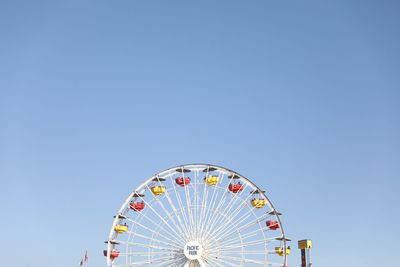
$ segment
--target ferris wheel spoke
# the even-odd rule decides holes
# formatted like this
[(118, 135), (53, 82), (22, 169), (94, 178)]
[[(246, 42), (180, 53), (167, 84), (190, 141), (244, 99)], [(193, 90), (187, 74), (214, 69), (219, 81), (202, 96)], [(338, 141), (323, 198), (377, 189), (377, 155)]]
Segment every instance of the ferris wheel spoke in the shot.
[[(247, 220), (247, 219), (251, 217), (252, 213), (252, 211), (250, 210), (247, 212), (238, 219), (234, 220), (232, 220), (232, 223), (236, 225), (240, 225)], [(259, 223), (257, 220), (253, 220), (255, 221), (251, 221), (248, 225), (242, 226), (239, 228), (238, 229), (239, 232), (246, 229)], [(219, 238), (224, 238), (228, 235), (233, 233), (235, 231), (231, 228), (227, 228), (222, 235), (219, 236)]]
[[(208, 233), (209, 229), (210, 229), (216, 215), (216, 211), (220, 210), (220, 209), (225, 203), (227, 195), (229, 195), (228, 191), (228, 187), (222, 188), (221, 188), (217, 185), (215, 185), (214, 188), (213, 197), (211, 201), (211, 205), (212, 205), (209, 209), (208, 215), (204, 222), (204, 226), (203, 231), (202, 238), (204, 238), (206, 233)], [(223, 192), (220, 198), (218, 200), (218, 194), (215, 195), (217, 195), (214, 200), (214, 194), (216, 191)], [(221, 179), (221, 184), (222, 182), (222, 177)]]
[[(230, 239), (224, 240), (223, 239), (220, 243), (220, 246), (228, 246), (234, 244), (238, 243), (237, 242), (237, 237), (235, 237)], [(247, 242), (246, 239), (246, 237), (242, 237), (241, 241), (243, 242)], [(251, 236), (254, 237), (258, 237), (257, 235), (253, 235), (255, 236)]]
[[(241, 233), (237, 230), (237, 226), (232, 224), (233, 225), (229, 228), (234, 232), (231, 239), (233, 243), (239, 247), (241, 247), (243, 246), (244, 238), (243, 238)], [(221, 248), (225, 247), (224, 240), (222, 240), (219, 238), (214, 238), (209, 244), (210, 248), (208, 248), (212, 251), (221, 251)]]
[[(179, 212), (171, 198), (171, 196), (169, 190), (167, 190), (166, 195), (166, 197), (176, 216), (179, 223), (179, 229), (183, 231), (184, 231), (185, 235), (188, 236), (189, 230), (187, 225), (181, 217)], [(176, 189), (174, 185), (174, 190), (176, 193)], [(182, 216), (183, 218), (183, 215)]]
[[(177, 238), (177, 237), (173, 235), (169, 232), (166, 229), (162, 228), (164, 235), (162, 235), (163, 238), (168, 240), (173, 244), (177, 245), (181, 245), (182, 243), (182, 241), (178, 239)], [(138, 225), (143, 228), (153, 233), (154, 234), (159, 234), (149, 227), (146, 226), (131, 219), (127, 218), (127, 220), (131, 221), (134, 224)], [(149, 217), (145, 215), (142, 215), (147, 221), (151, 222), (154, 226), (158, 227), (160, 225), (155, 222)], [(169, 236), (170, 238), (166, 237)]]
[[(241, 232), (247, 229), (256, 225), (258, 225), (259, 226), (256, 231), (261, 231), (261, 232), (264, 236), (265, 232), (262, 227), (261, 229), (260, 222), (264, 220), (262, 219), (266, 216), (264, 215), (261, 216), (256, 218), (257, 219), (252, 220), (248, 223), (238, 228), (238, 231)], [(231, 239), (228, 238), (227, 240), (225, 239), (234, 232), (232, 229), (229, 229), (223, 233), (219, 236), (220, 239), (225, 240), (224, 243), (224, 244)], [(245, 221), (245, 219), (251, 216), (251, 213), (247, 214), (245, 218), (244, 218), (239, 221), (234, 221), (234, 223), (239, 225)]]
[(206, 266), (205, 262), (201, 259), (198, 259), (198, 264), (199, 262), (200, 267), (206, 267)]
[[(175, 229), (169, 224), (166, 225), (178, 236), (183, 239), (183, 237), (182, 232), (179, 232), (180, 229), (181, 231), (181, 227), (179, 227), (174, 218), (174, 216), (172, 216), (173, 212), (172, 213), (165, 208), (164, 204), (160, 201), (159, 197), (155, 197), (155, 198), (157, 202), (161, 207), (172, 223), (174, 225)], [(162, 218), (159, 213), (154, 210), (155, 209), (150, 206), (149, 207), (160, 219)], [(147, 187), (149, 190), (151, 189), (147, 186)], [(175, 230), (176, 228), (176, 232)]]
[(207, 258), (207, 263), (212, 263), (210, 264), (208, 265), (210, 266), (220, 266), (224, 267), (224, 265), (223, 265), (215, 259), (209, 258), (208, 260)]
[(135, 266), (135, 263), (125, 263), (123, 264), (113, 264), (110, 266), (115, 267), (128, 267)]
[(214, 260), (212, 259), (207, 259), (207, 266), (224, 266)]
[[(242, 235), (242, 240), (245, 241), (246, 239), (259, 236), (258, 232), (261, 230), (258, 227), (256, 230), (249, 233), (243, 234)], [(230, 243), (235, 242), (235, 238), (227, 238), (229, 239), (224, 239), (220, 240), (220, 242), (221, 246), (229, 245)]]
[(175, 194), (175, 196), (178, 201), (179, 209), (180, 209), (182, 213), (182, 217), (184, 222), (185, 228), (187, 229), (186, 234), (187, 232), (187, 238), (190, 238), (190, 235), (192, 232), (193, 231), (190, 223), (190, 218), (189, 220), (188, 216), (185, 211), (185, 208), (182, 202), (181, 196), (176, 187), (177, 187), (174, 182), (172, 177), (171, 175), (170, 180), (173, 185), (173, 187)]
[(176, 259), (172, 258), (172, 259), (166, 261), (160, 262), (156, 264), (152, 265), (152, 267), (163, 267), (178, 266), (183, 265), (186, 259), (182, 258), (180, 259)]
[(169, 228), (175, 235), (175, 239), (179, 240), (179, 238), (182, 238), (181, 234), (175, 231), (175, 230), (161, 215), (148, 203), (143, 199), (147, 207), (147, 208), (151, 209), (156, 216), (163, 222), (165, 226)]
[(211, 224), (213, 223), (215, 216), (217, 216), (219, 210), (222, 205), (224, 204), (226, 195), (228, 195), (228, 193), (226, 192), (224, 192), (220, 200), (218, 201), (214, 200), (214, 202), (218, 202), (219, 203), (215, 206), (214, 204), (213, 207), (209, 208), (209, 215), (205, 222), (203, 232), (202, 238), (206, 238), (208, 233), (212, 228)]
[[(171, 252), (176, 252), (180, 251), (179, 249), (170, 247), (171, 246), (165, 246), (150, 244), (137, 242), (129, 241), (118, 241), (122, 244), (125, 244), (129, 246), (138, 247), (148, 248), (161, 250)], [(123, 255), (123, 253), (119, 253), (122, 255)], [(128, 254), (130, 253), (125, 253)]]
[(265, 262), (263, 261), (252, 259), (245, 258), (243, 257), (225, 256), (221, 256), (220, 259), (225, 259), (230, 261), (234, 261), (244, 263), (250, 263), (254, 264), (265, 265)]
[(219, 266), (232, 266), (236, 267), (239, 265), (234, 263), (233, 264), (232, 260), (227, 261), (226, 259), (222, 257), (217, 257), (219, 258), (214, 260), (213, 258), (213, 261), (218, 263)]
[[(231, 229), (235, 232), (236, 232), (235, 238), (234, 238), (237, 243), (239, 243), (239, 246), (243, 244), (243, 239), (240, 232), (237, 230), (237, 226), (233, 224), (232, 223), (230, 229)], [(220, 239), (214, 238), (213, 241), (211, 241), (209, 245), (210, 245), (210, 250), (213, 251), (218, 249), (217, 246), (221, 247), (222, 246), (222, 242)], [(221, 216), (225, 216), (228, 222), (230, 219), (224, 215)]]
[[(216, 200), (217, 198), (217, 193), (219, 190), (219, 184), (222, 184), (225, 175), (223, 172), (219, 172), (218, 175), (218, 182), (216, 185), (212, 186), (213, 188), (212, 197), (211, 195), (211, 200), (209, 201), (210, 205), (207, 205), (207, 201), (205, 201), (205, 204), (203, 208), (205, 212), (204, 212), (202, 221), (202, 225), (200, 227), (200, 239), (204, 239), (203, 238), (202, 232), (203, 234), (206, 230), (205, 229), (207, 228), (209, 219), (212, 215), (211, 211), (215, 209), (216, 205), (218, 205)], [(205, 180), (204, 186), (208, 188), (208, 186)], [(207, 199), (205, 200), (208, 200), (208, 194), (206, 195)], [(227, 188), (225, 188), (225, 189), (227, 192)], [(212, 189), (208, 190), (211, 191), (211, 190)]]
[[(233, 196), (226, 207), (220, 212), (230, 218), (234, 216), (234, 214), (235, 213), (231, 212), (232, 207), (234, 207), (238, 200), (239, 198), (241, 201), (241, 196), (244, 191), (245, 187), (239, 194), (234, 194)], [(223, 217), (221, 215), (220, 217), (216, 219), (212, 225), (209, 227), (212, 229), (210, 233), (208, 234), (212, 234), (220, 230), (221, 229), (226, 229), (228, 225), (226, 219), (224, 224), (223, 222), (225, 221), (221, 218)], [(238, 208), (234, 210), (236, 211)], [(241, 207), (241, 205), (238, 206)], [(239, 210), (240, 212), (240, 207)], [(219, 225), (218, 227), (216, 226)]]
[[(227, 214), (225, 215), (230, 219), (228, 224), (227, 220), (224, 224), (222, 224), (210, 234), (213, 236), (217, 239), (222, 238), (224, 237), (226, 232), (230, 232), (232, 230), (228, 227), (229, 225), (230, 224), (239, 225), (235, 220), (236, 216), (238, 216), (243, 208), (243, 207), (247, 207), (249, 210), (249, 218), (252, 214), (254, 216), (253, 220), (257, 222), (257, 216), (254, 211), (251, 207), (249, 207), (247, 203), (248, 199), (246, 197), (246, 199), (241, 201), (243, 202), (239, 206), (240, 208), (236, 210), (231, 213), (229, 210)], [(261, 225), (257, 226), (261, 231), (262, 229)], [(264, 235), (263, 230), (262, 232), (263, 236)]]
[(243, 239), (251, 238), (252, 237), (257, 236), (261, 233), (258, 232), (262, 232), (265, 231), (261, 228), (256, 228), (256, 229), (250, 232), (242, 234)]
[(272, 262), (268, 262), (268, 265), (266, 266), (271, 266), (282, 267), (286, 267), (286, 265), (281, 263)]
[[(223, 206), (225, 203), (226, 197), (227, 195), (231, 195), (228, 191), (228, 187), (226, 187), (223, 197), (221, 199), (219, 206), (217, 207), (217, 211), (219, 211), (222, 206), (224, 208), (221, 210), (221, 214), (224, 214), (229, 207), (232, 207), (232, 202), (235, 198), (239, 198), (242, 193), (243, 193), (245, 188), (240, 192), (233, 195), (231, 199), (229, 201), (227, 205)], [(209, 229), (211, 229), (211, 232), (215, 230), (215, 228), (216, 224), (222, 220), (221, 217), (216, 216), (217, 212), (216, 214), (215, 212), (213, 217), (209, 222), (209, 227), (204, 232), (210, 234)], [(223, 202), (222, 200), (223, 198)]]
[(184, 234), (181, 233), (185, 231), (184, 230), (181, 226), (181, 224), (178, 224), (175, 220), (173, 214), (174, 214), (176, 217), (178, 213), (175, 213), (175, 212), (173, 209), (172, 212), (168, 211), (165, 207), (163, 203), (157, 198), (156, 197), (157, 201), (167, 215), (170, 220), (173, 224), (176, 230), (177, 231), (179, 232), (180, 230), (180, 236), (183, 240), (184, 238)]
[[(164, 254), (168, 256), (167, 259), (162, 262), (158, 263), (158, 265), (162, 265), (167, 263), (168, 261), (173, 260), (181, 260), (185, 259), (185, 256), (183, 254), (179, 254), (175, 253), (176, 254), (171, 253), (167, 254)], [(153, 253), (148, 253), (147, 256), (148, 257), (153, 255)], [(153, 258), (156, 260), (157, 260), (161, 257), (156, 257), (158, 258)], [(156, 255), (154, 256), (158, 256), (160, 255)], [(163, 256), (162, 258), (164, 258)]]
[[(159, 255), (159, 254), (150, 255), (146, 254), (133, 254), (128, 256), (134, 259), (132, 262), (134, 263), (138, 263), (146, 261), (151, 262), (154, 264), (158, 261), (160, 265), (161, 264), (165, 262), (169, 259), (173, 258), (174, 257), (170, 254)], [(162, 260), (159, 259), (163, 258), (162, 259)]]
[(164, 258), (160, 258), (148, 260), (144, 260), (130, 263), (131, 264), (127, 266), (142, 266), (148, 264), (154, 265), (153, 264), (161, 262), (162, 263), (166, 261), (166, 260), (170, 260), (172, 258), (170, 257), (162, 257)]
[[(240, 196), (242, 195), (235, 195), (236, 198), (235, 198), (234, 202), (229, 205), (230, 207), (227, 211), (226, 209), (222, 212), (225, 214), (229, 214), (229, 216), (233, 218), (234, 217), (238, 214), (239, 214), (241, 210), (246, 207), (248, 208), (249, 212), (251, 212), (253, 211), (252, 207), (249, 207), (247, 203), (251, 197), (251, 195), (249, 195), (244, 199), (243, 200)], [(236, 205), (236, 203), (241, 201), (241, 204), (243, 205)], [(232, 211), (232, 207), (235, 207), (234, 211), (233, 209)]]
[[(266, 216), (264, 215), (261, 216), (256, 218), (256, 220), (252, 221), (251, 221), (240, 227), (239, 226), (239, 231), (242, 231), (248, 229), (248, 228), (253, 226), (263, 221)], [(237, 223), (242, 223), (251, 216), (251, 213), (247, 213), (245, 217), (242, 217), (235, 221)]]
[(136, 251), (128, 252), (120, 255), (138, 256), (144, 257), (148, 257), (150, 254), (153, 255), (172, 255), (170, 254), (176, 251), (163, 251), (165, 250), (157, 251), (152, 251), (147, 250), (143, 251)]
[(221, 212), (219, 217), (221, 218), (218, 223), (216, 221), (212, 227), (210, 227), (210, 231), (207, 233), (206, 238), (211, 236), (215, 239), (218, 240), (220, 237), (217, 235), (221, 232), (232, 230), (233, 221), (232, 217), (229, 213), (225, 213), (227, 214)]
[[(112, 267), (127, 267), (142, 266), (146, 265), (145, 266), (149, 265), (154, 266), (172, 266), (170, 265), (157, 265), (159, 264), (153, 265), (155, 264), (151, 261), (147, 260), (144, 260), (142, 261), (133, 262), (121, 264), (113, 264)], [(172, 262), (174, 261), (169, 261)]]
[(221, 224), (222, 225), (217, 226), (217, 224), (211, 231), (207, 233), (206, 238), (211, 237), (213, 237), (214, 240), (219, 241), (221, 238), (221, 236), (217, 235), (218, 233), (226, 231), (233, 232), (237, 231), (236, 232), (240, 233), (237, 229), (236, 224), (233, 223), (232, 218), (228, 215), (230, 214), (222, 214), (221, 212), (220, 217), (224, 219), (223, 220)]
[(195, 220), (194, 218), (195, 224), (195, 240), (198, 240), (199, 232), (198, 234), (199, 220), (199, 208), (200, 210), (199, 202), (199, 198), (198, 185), (200, 174), (199, 175), (199, 170), (196, 170), (194, 173), (194, 214)]
[(162, 265), (171, 261), (175, 260), (173, 256), (171, 255), (166, 256), (168, 257), (163, 257), (153, 258), (149, 261), (153, 264), (157, 264), (157, 263)]
[[(171, 239), (167, 237), (164, 235), (160, 235), (161, 232), (157, 232), (150, 228), (135, 221), (132, 221), (133, 223), (134, 224), (141, 227), (147, 231), (152, 233), (152, 234), (160, 236), (166, 240), (170, 242), (164, 242), (164, 243), (175, 246), (180, 245), (176, 243), (176, 240)], [(141, 237), (141, 235), (136, 233), (137, 232), (133, 232), (132, 235), (132, 237), (136, 236), (136, 235)], [(158, 228), (158, 225), (157, 226)]]
[[(235, 210), (232, 215), (231, 215), (234, 221), (235, 220), (240, 225), (253, 214), (255, 218), (253, 218), (251, 222), (239, 228), (240, 232), (250, 227), (258, 224), (260, 230), (263, 235), (265, 234), (263, 230), (264, 228), (260, 225), (261, 221), (271, 215), (265, 214), (264, 214), (260, 216), (257, 216), (254, 211), (255, 210), (250, 207), (249, 206), (248, 212), (243, 215), (237, 219), (236, 218), (239, 214), (240, 216), (240, 211), (243, 207), (244, 206), (248, 206), (248, 198), (247, 198), (243, 201), (243, 205), (239, 205), (240, 208), (235, 212)], [(222, 235), (222, 238), (226, 238), (224, 237), (229, 234), (233, 231), (226, 226), (222, 227), (223, 226), (219, 227), (224, 230), (224, 229), (228, 229), (223, 232), (219, 234), (220, 233), (214, 233), (212, 234), (218, 235)]]
[(208, 202), (206, 202), (208, 195), (207, 189), (208, 187), (205, 180), (209, 175), (209, 168), (207, 168), (207, 171), (204, 178), (203, 191), (201, 202), (200, 210), (199, 221), (199, 225), (198, 229), (200, 229), (199, 233), (201, 230), (203, 222), (204, 214), (206, 210), (207, 210), (205, 204)]
[[(175, 247), (179, 248), (178, 249), (178, 250), (182, 250), (182, 247), (184, 243), (184, 238), (183, 240), (182, 238), (181, 243), (177, 244), (178, 243), (174, 243)], [(159, 233), (159, 229), (161, 228), (162, 224), (159, 224), (155, 230), (156, 233)], [(159, 235), (154, 235), (153, 233), (152, 238), (155, 239), (157, 238), (155, 237), (162, 237), (158, 234)]]
[[(251, 241), (245, 242), (241, 243), (243, 244), (231, 245), (226, 245), (225, 248), (227, 249), (244, 248), (249, 246), (260, 245), (258, 244), (263, 244), (269, 240), (264, 239), (260, 239), (258, 240)], [(273, 240), (272, 238), (271, 240)]]
[[(260, 255), (264, 255), (266, 252), (270, 252), (270, 251), (258, 248), (260, 247), (258, 246), (252, 249), (246, 248), (245, 249), (237, 247), (238, 248), (228, 249), (222, 249), (218, 251), (215, 251), (207, 255), (211, 258), (218, 258), (224, 256), (235, 255), (235, 256), (243, 254), (248, 256), (252, 256), (259, 257)], [(272, 252), (275, 253), (275, 251)]]
[(137, 233), (135, 233), (135, 236), (148, 240), (152, 242), (154, 242), (165, 245), (175, 247), (181, 249), (180, 247), (175, 244), (168, 242), (162, 241), (158, 239), (152, 238), (148, 236)]
[[(192, 208), (191, 202), (190, 189), (189, 185), (185, 185), (187, 186), (183, 186), (184, 192), (185, 192), (187, 209), (188, 213), (188, 216), (191, 227), (191, 231), (190, 235), (193, 240), (195, 233), (194, 228), (195, 230), (195, 225), (191, 206)], [(185, 178), (185, 174), (182, 167), (182, 169), (181, 174), (183, 178)]]
[[(222, 187), (218, 186), (221, 185), (223, 181), (223, 176), (224, 178), (225, 174), (222, 174), (220, 183), (214, 186), (214, 193), (216, 192), (221, 192), (222, 190), (222, 194), (219, 194), (217, 193), (213, 199), (211, 201), (213, 205), (211, 208), (211, 209), (218, 210), (225, 204), (226, 198), (229, 195), (228, 186)], [(210, 214), (207, 221), (206, 222), (206, 226), (209, 226), (211, 221), (214, 219), (214, 214)], [(221, 195), (219, 199), (218, 198), (219, 195)]]
[[(170, 255), (164, 254), (167, 255), (167, 256), (155, 258), (150, 259), (146, 259), (134, 261), (129, 264), (133, 264), (138, 265), (140, 266), (145, 263), (149, 263), (164, 262), (167, 260), (171, 259), (171, 255), (169, 254)], [(144, 256), (138, 255), (134, 255), (137, 257), (141, 256), (142, 257), (146, 257)]]

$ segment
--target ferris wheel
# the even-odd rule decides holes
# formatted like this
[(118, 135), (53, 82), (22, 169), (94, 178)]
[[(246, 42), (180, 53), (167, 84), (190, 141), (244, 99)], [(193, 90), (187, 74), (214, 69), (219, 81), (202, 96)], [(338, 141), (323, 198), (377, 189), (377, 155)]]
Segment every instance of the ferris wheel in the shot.
[(226, 168), (207, 164), (191, 164), (171, 168), (161, 172), (148, 179), (133, 191), (124, 202), (115, 216), (104, 251), (108, 267), (126, 267), (145, 266), (160, 267), (164, 266), (189, 267), (254, 266), (270, 266), (287, 267), (287, 256), (290, 251), (280, 218), (281, 214), (274, 207), (265, 192), (244, 176)]

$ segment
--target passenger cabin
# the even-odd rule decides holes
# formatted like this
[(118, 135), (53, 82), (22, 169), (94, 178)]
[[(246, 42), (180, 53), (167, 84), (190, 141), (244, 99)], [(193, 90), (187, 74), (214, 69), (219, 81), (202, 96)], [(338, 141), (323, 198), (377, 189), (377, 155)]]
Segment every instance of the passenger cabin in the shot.
[(255, 198), (251, 200), (251, 205), (256, 208), (258, 208), (258, 209), (263, 207), (267, 204), (267, 200), (262, 198)]
[(289, 255), (291, 251), (291, 249), (290, 246), (286, 247), (286, 253), (283, 247), (275, 247), (275, 253), (279, 255), (279, 256), (283, 256), (286, 255), (284, 254)]
[(153, 186), (152, 188), (151, 186), (151, 191), (153, 194), (157, 196), (162, 195), (165, 193), (166, 189), (166, 187), (164, 186)]
[(156, 196), (158, 196), (163, 195), (166, 191), (166, 187), (161, 183), (163, 182), (167, 179), (164, 178), (156, 177), (151, 180), (156, 183), (150, 189), (152, 193)]
[(145, 203), (143, 202), (139, 202), (133, 201), (135, 202), (131, 202), (130, 205), (130, 209), (131, 209), (136, 212), (138, 212), (142, 211), (145, 207)]
[(237, 193), (243, 190), (244, 189), (244, 185), (240, 183), (240, 176), (234, 173), (227, 176), (229, 177), (227, 178), (232, 179), (232, 181), (229, 185), (228, 187), (229, 191), (233, 193)]
[(264, 196), (265, 191), (264, 191), (257, 189), (250, 192), (250, 194), (254, 195), (254, 197), (251, 201), (251, 205), (256, 208), (258, 209), (264, 207), (268, 202), (266, 198)]
[(230, 192), (231, 191), (233, 193), (237, 193), (243, 190), (244, 189), (244, 185), (239, 182), (240, 183), (233, 183), (229, 184), (228, 188)]
[(177, 184), (183, 187), (184, 186), (190, 184), (191, 180), (189, 177), (179, 177), (175, 179), (176, 184)]
[(219, 181), (219, 177), (215, 175), (210, 175), (206, 177), (205, 176), (204, 181), (205, 181), (207, 185), (214, 185), (218, 184)]
[(271, 230), (276, 230), (280, 228), (280, 226), (278, 222), (279, 221), (273, 220), (267, 220), (266, 222), (266, 226)]
[(114, 228), (115, 232), (118, 232), (116, 233), (121, 234), (127, 231), (128, 230), (128, 226), (126, 224), (122, 225), (121, 224), (117, 224)]
[[(119, 255), (121, 253), (117, 250), (113, 249), (110, 253), (110, 259), (112, 260), (116, 259)], [(108, 256), (107, 251), (108, 250), (104, 250), (103, 252), (104, 256), (108, 257), (106, 256)]]

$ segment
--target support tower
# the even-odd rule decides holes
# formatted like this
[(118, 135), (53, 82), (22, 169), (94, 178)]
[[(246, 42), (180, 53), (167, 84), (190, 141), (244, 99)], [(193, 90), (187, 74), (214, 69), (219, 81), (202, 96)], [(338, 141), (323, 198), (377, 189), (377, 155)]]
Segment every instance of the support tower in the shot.
[(312, 245), (312, 241), (308, 239), (304, 239), (306, 240), (302, 240), (298, 241), (298, 246), (301, 251), (301, 267), (312, 267), (311, 256), (310, 249), (311, 251)]

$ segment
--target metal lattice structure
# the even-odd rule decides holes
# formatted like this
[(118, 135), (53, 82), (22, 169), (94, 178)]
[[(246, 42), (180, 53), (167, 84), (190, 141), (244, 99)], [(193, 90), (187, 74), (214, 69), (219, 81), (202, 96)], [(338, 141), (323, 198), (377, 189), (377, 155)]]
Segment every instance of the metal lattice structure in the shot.
[(290, 252), (280, 218), (281, 213), (277, 212), (265, 192), (244, 176), (226, 168), (205, 164), (191, 164), (171, 168), (161, 172), (148, 179), (133, 191), (124, 202), (117, 213), (112, 225), (104, 254), (107, 258), (107, 267), (162, 266), (264, 266), (287, 266), (287, 256)]

